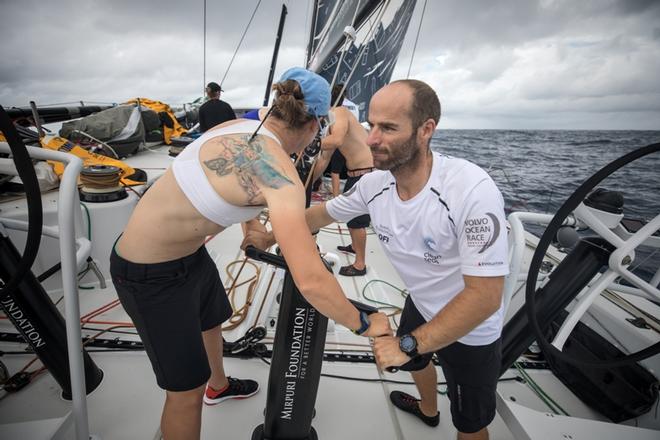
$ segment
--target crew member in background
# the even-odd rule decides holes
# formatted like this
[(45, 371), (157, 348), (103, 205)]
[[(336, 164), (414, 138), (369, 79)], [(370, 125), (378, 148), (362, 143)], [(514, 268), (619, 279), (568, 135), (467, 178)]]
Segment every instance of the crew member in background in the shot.
[[(329, 170), (331, 177), (331, 190), (333, 197), (337, 197), (340, 193), (340, 179), (343, 172), (344, 176), (346, 172), (346, 160), (340, 151), (337, 148), (332, 155), (329, 166), (325, 171)], [(355, 116), (356, 120), (360, 121), (360, 117), (359, 110), (356, 104), (344, 97), (341, 105), (346, 108)], [(339, 85), (339, 92), (341, 89), (342, 85)], [(340, 94), (345, 95), (345, 91)]]
[[(330, 128), (329, 135), (322, 139), (321, 152), (315, 166), (313, 180), (318, 179), (336, 150), (345, 157), (348, 177), (343, 191), (348, 193), (361, 177), (373, 170), (373, 160), (371, 152), (366, 142), (367, 138), (367, 133), (350, 110), (340, 104), (330, 110), (334, 113), (334, 123)], [(339, 275), (350, 276), (361, 276), (366, 274), (366, 229), (369, 225), (370, 219), (368, 214), (362, 214), (347, 222), (352, 243), (347, 246), (338, 246), (338, 250), (355, 255), (355, 260), (352, 264), (342, 267), (339, 271)], [(339, 84), (334, 86), (332, 90), (332, 103), (343, 102), (343, 85)]]
[(220, 99), (221, 92), (225, 91), (216, 82), (210, 82), (206, 88), (206, 92), (208, 99), (199, 109), (199, 116), (200, 132), (203, 133), (217, 125), (236, 118), (234, 111), (228, 103)]

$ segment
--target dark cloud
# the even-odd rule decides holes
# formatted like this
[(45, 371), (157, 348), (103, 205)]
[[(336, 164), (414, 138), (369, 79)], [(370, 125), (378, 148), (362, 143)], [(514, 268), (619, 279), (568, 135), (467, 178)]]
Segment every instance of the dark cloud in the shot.
[(660, 13), (660, 3), (656, 0), (616, 0), (617, 8), (621, 11), (626, 14), (638, 14), (650, 12), (655, 12), (657, 18), (657, 14)]
[[(30, 98), (44, 103), (83, 100), (120, 101), (139, 95), (157, 97), (178, 103), (197, 98), (203, 90), (204, 78), (203, 67), (204, 63), (203, 2), (111, 1), (78, 0), (53, 2), (21, 1), (2, 1), (2, 15), (12, 25), (0, 27), (0, 37), (3, 41), (0, 68), (0, 101), (6, 105), (25, 105)], [(277, 2), (262, 1), (226, 80), (227, 96), (231, 97), (246, 82), (258, 83), (264, 90), (281, 7)], [(207, 2), (206, 79), (219, 81), (225, 73), (235, 49), (257, 3), (253, 0), (238, 4), (233, 1)], [(286, 48), (286, 43), (303, 41), (305, 10), (289, 8), (288, 21), (294, 23), (285, 28), (278, 72), (292, 64), (303, 64), (302, 45), (293, 58)], [(256, 105), (261, 99), (251, 99), (246, 95), (240, 105)]]
[[(411, 75), (426, 81), (437, 90), (446, 109), (441, 126), (464, 127), (581, 128), (657, 128), (660, 117), (660, 1), (633, 0), (428, 0)], [(4, 105), (26, 105), (30, 98), (42, 103), (78, 101), (121, 101), (141, 95), (175, 104), (191, 101), (201, 95), (205, 82), (221, 80), (257, 1), (207, 1), (206, 77), (203, 72), (203, 0), (185, 1), (72, 0), (52, 2), (0, 0), (0, 13), (2, 17), (0, 57), (0, 102)], [(265, 0), (262, 4), (223, 85), (226, 99), (236, 106), (259, 106), (264, 93), (281, 3)], [(291, 0), (276, 75), (289, 66), (303, 64), (307, 36), (309, 0)], [(423, 2), (419, 0), (393, 79), (406, 77)]]
[[(492, 127), (514, 127), (517, 114), (521, 127), (562, 128), (560, 113), (566, 113), (566, 127), (581, 123), (583, 128), (598, 128), (603, 121), (602, 112), (617, 113), (618, 119), (610, 120), (601, 128), (660, 128), (660, 81), (656, 72), (660, 71), (660, 45), (653, 29), (657, 29), (657, 7), (651, 2), (640, 2), (625, 9), (614, 0), (552, 1), (500, 0), (495, 2), (446, 0), (428, 3), (411, 75), (427, 81), (437, 90), (445, 107), (445, 125), (462, 127), (471, 114), (476, 124)], [(398, 66), (393, 75), (405, 76), (411, 53), (411, 43), (407, 41), (402, 52), (405, 68)], [(419, 10), (410, 26), (416, 29), (419, 21)], [(461, 117), (452, 120), (452, 109)], [(545, 119), (534, 115), (554, 115)], [(584, 116), (575, 117), (577, 111)], [(532, 120), (536, 125), (525, 122)]]

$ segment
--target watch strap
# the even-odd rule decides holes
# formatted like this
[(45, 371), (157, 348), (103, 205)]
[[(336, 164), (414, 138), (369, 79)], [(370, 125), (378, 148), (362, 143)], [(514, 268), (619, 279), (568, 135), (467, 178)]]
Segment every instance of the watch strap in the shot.
[(359, 313), (361, 325), (359, 329), (355, 330), (352, 330), (353, 333), (357, 335), (361, 335), (365, 333), (368, 329), (370, 327), (370, 323), (367, 312), (361, 311)]
[(419, 355), (416, 338), (411, 334), (407, 334), (402, 336), (400, 340), (404, 338), (412, 338), (415, 342), (415, 347), (408, 351), (404, 350), (400, 342), (399, 347), (405, 354), (411, 358), (415, 358)]

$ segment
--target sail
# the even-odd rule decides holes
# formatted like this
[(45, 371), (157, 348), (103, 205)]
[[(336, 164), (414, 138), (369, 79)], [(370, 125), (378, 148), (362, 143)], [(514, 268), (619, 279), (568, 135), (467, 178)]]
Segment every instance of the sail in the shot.
[[(346, 87), (346, 97), (357, 105), (360, 113), (360, 121), (366, 120), (368, 104), (373, 94), (390, 81), (407, 30), (416, 4), (416, 0), (403, 0), (399, 2), (387, 2), (359, 0), (351, 1), (331, 0), (319, 0), (315, 4), (316, 8), (312, 30), (313, 37), (310, 42), (308, 67), (318, 73), (331, 82), (336, 73), (336, 84), (349, 82)], [(343, 29), (353, 22), (358, 32), (356, 40), (347, 50), (344, 44)], [(372, 23), (377, 18), (381, 18), (378, 23)], [(381, 11), (387, 5), (389, 10)], [(371, 32), (371, 38), (365, 39)]]
[(339, 49), (343, 41), (343, 32), (346, 26), (352, 25), (357, 28), (378, 6), (382, 4), (384, 0), (315, 0), (314, 5), (315, 13), (312, 24), (308, 52), (308, 65), (311, 70), (317, 71), (327, 58)]

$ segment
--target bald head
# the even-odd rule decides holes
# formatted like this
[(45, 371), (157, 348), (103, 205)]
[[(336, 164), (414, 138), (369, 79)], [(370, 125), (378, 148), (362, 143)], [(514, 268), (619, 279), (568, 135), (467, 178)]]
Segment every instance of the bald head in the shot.
[(394, 81), (383, 89), (390, 87), (397, 91), (402, 103), (406, 105), (405, 110), (411, 121), (413, 129), (417, 129), (430, 118), (437, 124), (439, 121), (441, 113), (441, 106), (437, 95), (433, 89), (426, 83), (418, 80), (410, 79)]

